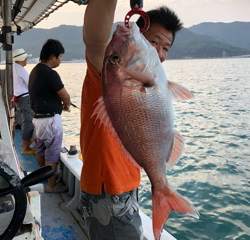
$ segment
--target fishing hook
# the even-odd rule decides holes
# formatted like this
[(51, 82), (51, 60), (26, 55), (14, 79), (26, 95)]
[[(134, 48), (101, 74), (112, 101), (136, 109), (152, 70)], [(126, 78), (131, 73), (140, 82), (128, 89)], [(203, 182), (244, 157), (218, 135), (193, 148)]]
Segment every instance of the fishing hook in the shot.
[(142, 10), (143, 6), (143, 0), (130, 0), (130, 5), (131, 9), (127, 14), (125, 17), (125, 25), (128, 29), (129, 27), (129, 21), (132, 16), (136, 14), (138, 14), (143, 18), (144, 22), (144, 27), (140, 29), (141, 34), (142, 33), (148, 30), (148, 29), (150, 25), (150, 20), (148, 15)]

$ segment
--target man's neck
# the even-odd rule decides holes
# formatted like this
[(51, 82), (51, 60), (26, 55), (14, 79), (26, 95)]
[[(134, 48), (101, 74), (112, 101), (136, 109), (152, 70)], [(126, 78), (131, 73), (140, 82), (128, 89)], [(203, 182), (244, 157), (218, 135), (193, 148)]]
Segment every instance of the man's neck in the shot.
[(52, 66), (50, 62), (51, 61), (41, 61), (41, 63), (46, 65), (51, 68), (52, 68)]
[(25, 65), (24, 61), (15, 61), (15, 63), (21, 65), (23, 68)]

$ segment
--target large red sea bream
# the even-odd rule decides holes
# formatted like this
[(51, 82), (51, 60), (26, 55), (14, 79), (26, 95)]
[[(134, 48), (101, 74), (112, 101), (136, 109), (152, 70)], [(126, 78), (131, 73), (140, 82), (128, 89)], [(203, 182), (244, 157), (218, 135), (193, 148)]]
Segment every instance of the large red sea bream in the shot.
[(102, 74), (103, 97), (99, 99), (97, 108), (93, 114), (112, 131), (120, 143), (124, 152), (128, 158), (144, 169), (150, 180), (152, 187), (153, 221), (153, 228), (155, 239), (159, 239), (165, 222), (172, 211), (182, 212), (198, 218), (198, 214), (189, 202), (169, 186), (166, 175), (167, 169), (172, 167), (178, 160), (183, 150), (184, 144), (182, 136), (174, 130), (173, 106), (172, 99), (183, 100), (192, 98), (193, 96), (187, 89), (173, 82), (168, 81), (166, 75), (155, 48), (148, 42), (140, 32), (136, 24), (132, 24), (130, 29), (118, 25), (111, 41), (106, 51)]

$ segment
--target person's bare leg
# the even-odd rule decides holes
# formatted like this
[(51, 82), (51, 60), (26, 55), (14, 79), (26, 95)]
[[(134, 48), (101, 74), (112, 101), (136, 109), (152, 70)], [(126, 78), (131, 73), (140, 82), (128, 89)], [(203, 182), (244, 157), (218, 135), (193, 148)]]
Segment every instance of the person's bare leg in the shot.
[(26, 141), (28, 140), (22, 140), (22, 151), (24, 152), (32, 150), (29, 146), (30, 146), (31, 142), (30, 140)]
[(45, 166), (45, 156), (40, 156), (36, 155), (36, 159), (38, 163), (39, 166), (41, 167)]
[(55, 163), (45, 162), (45, 166), (51, 166), (54, 172), (54, 175), (48, 179), (48, 183), (46, 187), (47, 190), (50, 190), (55, 187), (56, 183), (56, 173), (55, 175), (58, 163)]

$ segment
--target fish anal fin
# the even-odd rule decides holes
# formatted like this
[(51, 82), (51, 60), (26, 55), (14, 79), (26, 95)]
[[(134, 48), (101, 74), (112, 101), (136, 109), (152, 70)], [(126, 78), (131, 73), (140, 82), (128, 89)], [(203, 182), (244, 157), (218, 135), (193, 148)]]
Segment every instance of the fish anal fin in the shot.
[(167, 161), (168, 169), (172, 169), (175, 164), (177, 163), (181, 156), (184, 150), (184, 140), (182, 136), (181, 136), (179, 132), (175, 131), (174, 134), (174, 139), (172, 151), (169, 159), (167, 159)]
[(96, 116), (95, 122), (95, 124), (98, 119), (100, 120), (99, 127), (103, 124), (105, 126), (104, 131), (108, 128), (108, 130), (116, 140), (121, 149), (121, 150), (125, 157), (127, 159), (135, 165), (136, 167), (141, 168), (136, 162), (133, 158), (125, 148), (120, 139), (116, 131), (113, 126), (111, 121), (106, 110), (106, 109), (102, 95), (97, 101), (96, 103), (97, 105), (91, 117), (92, 118)]
[(189, 202), (182, 196), (175, 191), (171, 189), (166, 184), (165, 188), (158, 191), (152, 187), (152, 192), (153, 214), (153, 229), (155, 240), (159, 240), (161, 235), (161, 232), (166, 221), (170, 213), (173, 211), (184, 213), (185, 213), (193, 217), (198, 219), (199, 218), (199, 214)]
[(177, 83), (170, 81), (168, 81), (168, 87), (172, 93), (173, 97), (173, 99), (177, 101), (181, 101), (190, 99), (194, 98), (194, 96), (188, 89), (181, 85)]

